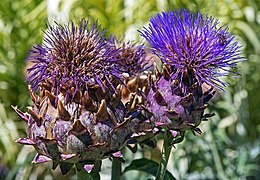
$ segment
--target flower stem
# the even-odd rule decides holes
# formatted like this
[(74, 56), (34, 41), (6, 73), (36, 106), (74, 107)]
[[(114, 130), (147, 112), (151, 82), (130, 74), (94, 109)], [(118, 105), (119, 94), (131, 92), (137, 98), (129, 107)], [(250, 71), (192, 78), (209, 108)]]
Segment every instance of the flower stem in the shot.
[(111, 180), (120, 180), (121, 172), (122, 171), (121, 162), (118, 158), (113, 158), (112, 163), (112, 171)]
[(164, 178), (164, 177), (167, 167), (168, 162), (172, 147), (171, 143), (173, 139), (173, 137), (169, 131), (166, 131), (164, 135), (164, 142), (162, 151), (161, 160), (157, 171), (156, 178), (155, 180), (163, 180)]

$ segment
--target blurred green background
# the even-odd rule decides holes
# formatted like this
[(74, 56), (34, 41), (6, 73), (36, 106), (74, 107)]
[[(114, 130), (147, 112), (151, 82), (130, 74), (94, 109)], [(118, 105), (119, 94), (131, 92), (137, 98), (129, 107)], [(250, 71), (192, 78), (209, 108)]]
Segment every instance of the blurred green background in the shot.
[[(1, 0), (0, 5), (0, 179), (56, 179), (62, 177), (58, 170), (52, 171), (49, 164), (39, 165), (31, 165), (30, 163), (35, 153), (33, 148), (16, 144), (14, 140), (25, 136), (26, 124), (15, 114), (9, 105), (18, 105), (23, 111), (30, 103), (25, 77), (26, 60), (31, 46), (42, 43), (43, 32), (47, 27), (47, 21), (51, 24), (55, 21), (66, 24), (70, 19), (78, 23), (83, 17), (93, 22), (97, 19), (103, 28), (119, 37), (134, 41), (145, 42), (140, 37), (137, 31), (148, 24), (149, 18), (159, 12), (184, 8), (210, 15), (220, 20), (221, 25), (228, 25), (231, 32), (237, 36), (237, 40), (243, 47), (244, 55), (248, 60), (240, 64), (242, 77), (238, 79), (226, 79), (230, 84), (226, 93), (217, 94), (216, 98), (211, 101), (208, 110), (217, 114), (208, 122), (202, 123), (201, 128), (204, 133), (200, 136), (194, 136), (189, 132), (184, 141), (174, 149), (167, 169), (172, 172), (177, 179), (260, 179), (260, 141), (259, 137), (260, 129), (260, 27), (260, 0), (198, 0), (194, 1), (182, 0), (87, 0), (83, 1), (77, 0)], [(156, 159), (153, 152), (143, 153), (139, 149), (139, 154), (126, 153), (126, 164), (136, 157), (147, 156)], [(145, 179), (149, 176), (144, 173), (134, 172), (126, 172), (123, 179)], [(102, 172), (102, 179), (109, 179), (110, 167), (109, 161), (105, 161)], [(75, 179), (72, 172), (63, 179)]]

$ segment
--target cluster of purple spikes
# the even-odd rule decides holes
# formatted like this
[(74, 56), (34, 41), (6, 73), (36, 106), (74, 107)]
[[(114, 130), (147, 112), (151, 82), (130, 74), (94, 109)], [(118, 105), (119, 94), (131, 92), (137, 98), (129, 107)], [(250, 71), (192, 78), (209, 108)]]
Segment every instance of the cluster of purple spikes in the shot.
[[(117, 60), (114, 55), (118, 50), (110, 47), (104, 37), (104, 30), (100, 30), (100, 28), (96, 23), (90, 28), (87, 20), (82, 19), (78, 28), (72, 21), (71, 26), (67, 25), (63, 26), (58, 24), (54, 27), (50, 26), (49, 30), (45, 34), (43, 45), (38, 45), (31, 50), (31, 55), (28, 59), (33, 63), (34, 63), (32, 67), (28, 69), (29, 77), (27, 80), (32, 87), (33, 90), (37, 90), (42, 83), (52, 82), (52, 90), (58, 92), (62, 87), (66, 91), (71, 89), (68, 88), (75, 87), (74, 96), (81, 88), (87, 89), (97, 83), (99, 84), (103, 91), (108, 87), (101, 82), (105, 79), (108, 83), (108, 86), (114, 90), (115, 90), (112, 82), (111, 81), (111, 76), (121, 80), (119, 74), (122, 72), (120, 67), (118, 67)], [(67, 87), (69, 83), (69, 87)]]
[(200, 85), (204, 83), (209, 86), (222, 90), (227, 84), (219, 79), (219, 77), (226, 76), (231, 72), (237, 75), (237, 73), (234, 69), (238, 63), (243, 59), (240, 55), (240, 47), (237, 43), (233, 41), (235, 37), (228, 32), (228, 28), (223, 26), (217, 28), (219, 22), (211, 17), (205, 17), (200, 13), (192, 13), (187, 10), (183, 10), (177, 11), (164, 12), (150, 19), (149, 27), (140, 32), (143, 37), (151, 44), (153, 51), (162, 61), (164, 63), (172, 67), (171, 79), (180, 81), (179, 85), (183, 85), (183, 78), (188, 71), (193, 74)]

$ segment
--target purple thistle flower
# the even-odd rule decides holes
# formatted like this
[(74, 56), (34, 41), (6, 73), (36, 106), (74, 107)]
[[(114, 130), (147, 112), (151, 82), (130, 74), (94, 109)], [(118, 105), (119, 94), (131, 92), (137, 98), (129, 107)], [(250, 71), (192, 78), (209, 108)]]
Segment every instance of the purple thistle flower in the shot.
[(149, 59), (147, 58), (147, 54), (144, 47), (141, 45), (137, 45), (133, 43), (129, 42), (124, 42), (123, 40), (119, 40), (114, 37), (115, 36), (110, 36), (110, 37), (107, 42), (108, 46), (109, 46), (113, 49), (117, 50), (115, 54), (114, 55), (117, 60), (117, 64), (118, 64), (122, 71), (122, 72), (127, 73), (131, 76), (140, 73), (149, 68), (148, 61), (149, 63)]
[[(82, 20), (79, 26), (69, 25), (62, 25), (50, 26), (45, 35), (43, 46), (35, 46), (29, 58), (33, 65), (28, 71), (30, 73), (28, 78), (30, 94), (33, 105), (27, 108), (27, 112), (20, 111), (17, 107), (13, 107), (16, 112), (27, 124), (26, 137), (18, 139), (16, 142), (27, 145), (32, 145), (36, 149), (37, 153), (32, 163), (43, 163), (49, 161), (53, 161), (53, 170), (59, 165), (63, 174), (66, 174), (75, 163), (78, 166), (84, 166), (84, 170), (91, 171), (91, 166), (97, 162), (109, 157), (119, 157), (120, 152), (134, 133), (137, 132), (137, 128), (133, 128), (134, 124), (143, 125), (143, 119), (133, 119), (125, 105), (122, 101), (122, 86), (125, 86), (122, 73), (126, 70), (124, 65), (119, 62), (118, 55), (122, 52), (124, 48), (116, 48), (110, 45), (104, 35), (104, 31), (100, 31), (96, 23), (90, 28), (87, 21)], [(134, 59), (129, 57), (124, 60), (126, 61)], [(132, 107), (133, 102), (127, 105)], [(144, 52), (138, 50), (132, 52)]]
[(88, 21), (82, 19), (79, 26), (75, 26), (73, 22), (70, 24), (64, 26), (56, 23), (56, 26), (50, 26), (48, 30), (45, 33), (44, 41), (42, 46), (40, 45), (35, 46), (31, 51), (30, 57), (28, 59), (35, 64), (27, 70), (30, 74), (27, 80), (35, 92), (41, 85), (49, 86), (51, 92), (52, 92), (57, 96), (61, 90), (67, 93), (72, 90), (73, 97), (80, 91), (86, 91), (93, 85), (97, 84), (104, 90), (109, 87), (114, 91), (115, 89), (112, 78), (121, 80), (119, 73), (119, 69), (115, 63), (116, 60), (113, 56), (116, 50), (109, 49), (106, 44), (103, 30), (100, 31), (100, 27), (96, 23), (91, 27), (89, 26)]
[(228, 32), (228, 27), (220, 26), (222, 27), (216, 27), (219, 23), (218, 20), (214, 20), (212, 17), (204, 16), (200, 13), (193, 13), (188, 10), (176, 11), (164, 12), (150, 19), (149, 27), (140, 32), (143, 37), (151, 44), (154, 52), (162, 61), (166, 65), (172, 70), (170, 76), (172, 80), (178, 80), (180, 87), (184, 88), (194, 83), (195, 82), (188, 83), (186, 78), (188, 74), (192, 77), (192, 81), (198, 82), (200, 86), (204, 83), (211, 87), (223, 90), (223, 89), (227, 84), (219, 79), (219, 77), (226, 76), (231, 72), (237, 75), (236, 68), (237, 63), (245, 59), (240, 56), (241, 52), (238, 43), (233, 41), (235, 37)]

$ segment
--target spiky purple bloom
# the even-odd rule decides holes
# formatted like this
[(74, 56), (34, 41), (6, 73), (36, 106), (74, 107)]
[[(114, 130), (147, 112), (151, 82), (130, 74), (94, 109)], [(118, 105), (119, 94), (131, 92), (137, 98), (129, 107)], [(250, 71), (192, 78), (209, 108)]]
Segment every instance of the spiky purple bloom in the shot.
[[(86, 20), (82, 20), (79, 26), (69, 25), (62, 25), (50, 26), (48, 31), (46, 32), (43, 45), (34, 47), (29, 58), (34, 64), (28, 71), (30, 73), (28, 78), (30, 94), (33, 104), (32, 106), (27, 108), (27, 112), (20, 111), (17, 107), (13, 107), (16, 112), (27, 124), (27, 137), (18, 139), (17, 142), (22, 144), (31, 145), (36, 149), (37, 153), (33, 161), (35, 163), (43, 163), (49, 161), (53, 161), (53, 170), (59, 165), (63, 174), (66, 174), (74, 164), (80, 165), (84, 164), (84, 168), (88, 171), (92, 170), (89, 165), (94, 165), (96, 162), (108, 157), (119, 157), (118, 152), (127, 144), (129, 139), (137, 130), (139, 126), (143, 123), (143, 119), (134, 118), (122, 101), (122, 86), (125, 86), (121, 78), (121, 73), (126, 70), (118, 62), (117, 56), (120, 50), (109, 45), (103, 33), (95, 23), (91, 28)], [(129, 102), (128, 106), (133, 106)]]
[(195, 80), (201, 85), (204, 83), (211, 87), (223, 90), (223, 89), (227, 84), (219, 79), (219, 77), (226, 76), (231, 72), (237, 74), (235, 70), (237, 63), (243, 60), (238, 43), (233, 41), (235, 37), (228, 32), (228, 27), (223, 26), (218, 27), (219, 22), (211, 17), (204, 16), (200, 13), (193, 13), (188, 10), (180, 10), (176, 11), (164, 12), (163, 13), (151, 18), (150, 23), (148, 28), (144, 28), (141, 34), (151, 45), (155, 53), (163, 62), (165, 64), (171, 68), (171, 79), (179, 81), (178, 85), (184, 87), (189, 82), (185, 82), (184, 78), (188, 73), (193, 75)]
[[(176, 11), (164, 12), (150, 19), (150, 23), (148, 28), (144, 28), (140, 33), (151, 45), (154, 53), (160, 58), (162, 65), (162, 69), (160, 72), (155, 65), (154, 70), (155, 76), (148, 76), (148, 91), (143, 93), (142, 97), (144, 102), (145, 111), (145, 115), (156, 129), (172, 130), (177, 131), (183, 137), (185, 131), (192, 130), (193, 132), (202, 133), (198, 127), (202, 121), (214, 115), (215, 114), (205, 114), (205, 110), (209, 101), (215, 95), (215, 89), (220, 89), (224, 91), (224, 88), (227, 84), (218, 78), (226, 76), (230, 73), (238, 74), (235, 70), (238, 62), (245, 60), (241, 55), (240, 47), (237, 42), (234, 42), (234, 36), (229, 33), (227, 27), (218, 27), (218, 20), (214, 20), (212, 17), (204, 16), (200, 13), (193, 13), (188, 10), (180, 10)], [(206, 85), (206, 90), (203, 92), (203, 85)]]
[(37, 90), (39, 86), (50, 86), (52, 92), (56, 95), (61, 91), (67, 92), (72, 91), (73, 96), (82, 89), (88, 90), (92, 85), (99, 84), (103, 91), (108, 87), (113, 90), (114, 90), (113, 82), (110, 80), (115, 77), (120, 79), (119, 70), (115, 62), (116, 60), (113, 55), (115, 52), (107, 47), (104, 36), (104, 32), (96, 23), (92, 26), (89, 25), (87, 20), (82, 19), (79, 26), (75, 26), (73, 22), (67, 25), (61, 25), (56, 23), (56, 26), (50, 26), (48, 30), (45, 33), (43, 44), (35, 46), (28, 60), (35, 64), (28, 70), (29, 74), (28, 81), (33, 90)]
[(113, 49), (117, 50), (115, 54), (114, 52), (114, 56), (117, 60), (117, 63), (124, 73), (128, 73), (130, 76), (135, 75), (142, 72), (148, 68), (149, 68), (147, 54), (144, 46), (140, 45), (137, 45), (131, 42), (124, 42), (123, 40), (119, 40), (115, 37), (111, 35), (107, 42), (108, 46), (109, 46)]

